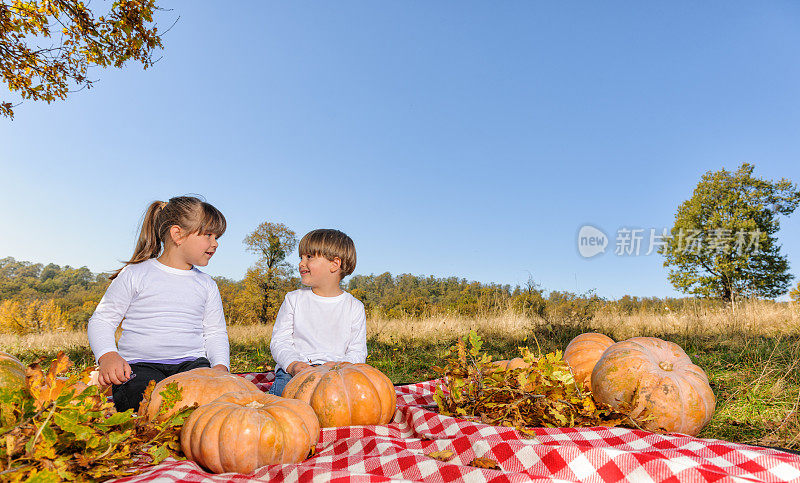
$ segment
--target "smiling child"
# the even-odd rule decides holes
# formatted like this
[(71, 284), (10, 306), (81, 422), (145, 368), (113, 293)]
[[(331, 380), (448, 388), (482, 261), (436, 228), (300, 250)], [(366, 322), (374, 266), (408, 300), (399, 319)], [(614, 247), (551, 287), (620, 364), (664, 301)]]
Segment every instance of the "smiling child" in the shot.
[(270, 350), (276, 362), (276, 379), (269, 393), (280, 395), (290, 379), (304, 369), (314, 365), (343, 361), (354, 363), (364, 363), (367, 357), (366, 334), (366, 318), (363, 304), (341, 288), (340, 284), (342, 279), (353, 272), (356, 264), (356, 251), (352, 239), (340, 231), (331, 229), (319, 229), (310, 232), (302, 238), (299, 247), (300, 260), (298, 268), (304, 288), (287, 293), (278, 313), (273, 330)]

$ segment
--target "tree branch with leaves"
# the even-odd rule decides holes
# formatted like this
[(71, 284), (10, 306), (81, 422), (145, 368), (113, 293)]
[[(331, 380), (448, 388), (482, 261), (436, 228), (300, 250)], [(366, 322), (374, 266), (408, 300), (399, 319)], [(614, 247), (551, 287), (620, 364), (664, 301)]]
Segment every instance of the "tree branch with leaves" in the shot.
[[(84, 2), (76, 0), (49, 0), (39, 1), (1, 0), (0, 5), (0, 77), (12, 92), (18, 92), (22, 99), (39, 100), (49, 103), (57, 99), (64, 99), (76, 89), (91, 88), (94, 82), (88, 77), (91, 66), (122, 68), (130, 60), (138, 62), (146, 69), (155, 63), (154, 56), (162, 47), (161, 33), (154, 22), (154, 13), (159, 10), (154, 0), (116, 0), (106, 14), (97, 16)], [(0, 101), (0, 115), (13, 119), (15, 106), (12, 102)]]

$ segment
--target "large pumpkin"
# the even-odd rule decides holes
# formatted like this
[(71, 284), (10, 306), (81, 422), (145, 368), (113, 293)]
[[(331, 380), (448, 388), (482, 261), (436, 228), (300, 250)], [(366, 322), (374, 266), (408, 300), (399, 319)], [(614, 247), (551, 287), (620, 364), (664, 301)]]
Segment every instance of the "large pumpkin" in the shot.
[(25, 372), (26, 368), (24, 364), (15, 357), (7, 353), (0, 351), (0, 387), (5, 388), (17, 388), (24, 387), (26, 383), (25, 376)]
[(342, 426), (386, 424), (392, 419), (396, 406), (396, 395), (391, 380), (380, 371), (366, 364), (353, 364), (346, 362), (338, 362), (334, 365), (310, 367), (295, 375), (284, 388), (282, 397), (298, 399), (309, 403), (314, 410), (322, 427), (338, 427)]
[(609, 405), (616, 410), (629, 415), (645, 429), (656, 432), (678, 432), (696, 436), (712, 417), (716, 401), (705, 372), (691, 361), (681, 347), (676, 344), (656, 338), (638, 337), (614, 344), (607, 349), (595, 366), (591, 378), (591, 385), (595, 397), (598, 401)]
[(577, 383), (587, 390), (591, 390), (591, 377), (593, 368), (607, 348), (614, 344), (614, 340), (604, 334), (596, 333), (585, 333), (576, 337), (569, 343), (564, 352), (563, 357), (566, 362), (570, 365)]
[(270, 464), (298, 463), (304, 460), (318, 440), (320, 427), (313, 410), (305, 402), (252, 391), (226, 393), (212, 402), (199, 406), (186, 421), (181, 429), (181, 448), (187, 458), (216, 473), (228, 472), (249, 473), (259, 467)]
[(200, 405), (209, 403), (225, 393), (232, 392), (246, 391), (261, 392), (256, 385), (239, 376), (215, 369), (209, 368), (197, 368), (168, 377), (156, 384), (149, 400), (143, 400), (138, 413), (143, 414), (149, 419), (155, 418), (162, 401), (160, 394), (170, 382), (177, 382), (182, 390), (182, 400), (172, 410), (165, 412), (164, 417), (172, 414), (183, 407), (188, 407), (196, 404)]

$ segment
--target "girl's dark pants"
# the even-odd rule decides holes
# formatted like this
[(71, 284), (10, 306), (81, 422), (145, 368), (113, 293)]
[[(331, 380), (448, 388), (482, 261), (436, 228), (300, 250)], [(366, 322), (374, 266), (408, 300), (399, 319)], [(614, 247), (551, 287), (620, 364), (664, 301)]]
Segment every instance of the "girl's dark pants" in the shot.
[(202, 357), (192, 361), (188, 361), (177, 364), (143, 363), (132, 363), (130, 366), (135, 377), (120, 385), (113, 385), (112, 390), (112, 396), (117, 411), (122, 412), (132, 408), (137, 411), (148, 383), (153, 379), (157, 383), (166, 378), (175, 374), (202, 367), (211, 367), (208, 358)]

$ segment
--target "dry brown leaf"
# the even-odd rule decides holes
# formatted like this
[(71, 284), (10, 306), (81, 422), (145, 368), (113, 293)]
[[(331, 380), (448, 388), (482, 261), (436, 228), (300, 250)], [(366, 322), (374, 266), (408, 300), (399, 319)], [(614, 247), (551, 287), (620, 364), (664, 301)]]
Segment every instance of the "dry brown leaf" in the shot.
[(469, 464), (469, 466), (486, 469), (500, 469), (500, 467), (496, 461), (490, 458), (480, 458), (480, 457), (472, 460)]

